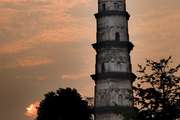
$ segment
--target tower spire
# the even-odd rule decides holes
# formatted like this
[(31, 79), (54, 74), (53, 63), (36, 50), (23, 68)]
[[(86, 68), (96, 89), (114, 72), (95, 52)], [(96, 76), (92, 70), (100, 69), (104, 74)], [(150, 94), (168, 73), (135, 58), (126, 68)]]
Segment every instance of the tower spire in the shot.
[(95, 120), (124, 120), (125, 116), (124, 116), (118, 112), (125, 109), (129, 109), (132, 104), (130, 97), (133, 95), (128, 91), (132, 89), (131, 86), (132, 82), (135, 78), (135, 76), (132, 72), (131, 67), (130, 52), (134, 46), (129, 40), (128, 27), (128, 21), (130, 16), (126, 10), (126, 5), (125, 0), (98, 0), (98, 11), (95, 15), (97, 22), (97, 42), (92, 47), (96, 50), (96, 61), (95, 74), (91, 76), (95, 83)]

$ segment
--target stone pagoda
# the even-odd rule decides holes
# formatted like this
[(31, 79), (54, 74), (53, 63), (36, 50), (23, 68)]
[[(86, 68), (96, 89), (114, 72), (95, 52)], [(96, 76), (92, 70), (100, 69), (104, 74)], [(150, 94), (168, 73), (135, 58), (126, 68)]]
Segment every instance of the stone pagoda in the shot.
[(128, 25), (128, 21), (130, 16), (126, 10), (126, 0), (98, 0), (98, 12), (95, 16), (97, 20), (97, 42), (92, 46), (96, 51), (96, 57), (95, 74), (91, 76), (95, 83), (95, 120), (125, 120), (126, 116), (128, 116), (125, 111), (128, 111), (128, 109), (131, 109), (132, 103), (132, 82), (136, 76), (132, 72), (131, 65), (130, 52), (133, 48), (133, 44), (129, 40)]

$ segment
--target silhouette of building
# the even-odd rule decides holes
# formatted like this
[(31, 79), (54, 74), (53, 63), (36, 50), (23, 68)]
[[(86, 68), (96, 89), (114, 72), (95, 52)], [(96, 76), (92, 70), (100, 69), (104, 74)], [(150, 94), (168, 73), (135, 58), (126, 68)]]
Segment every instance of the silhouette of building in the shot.
[(95, 16), (97, 20), (97, 42), (92, 46), (96, 51), (96, 59), (95, 74), (91, 76), (95, 83), (95, 102), (94, 106), (95, 110), (95, 120), (124, 120), (125, 116), (121, 114), (117, 114), (120, 110), (122, 113), (124, 109), (131, 109), (132, 103), (132, 98), (131, 100), (132, 95), (130, 91), (131, 91), (132, 82), (136, 76), (132, 72), (131, 67), (130, 52), (134, 46), (129, 40), (128, 27), (128, 21), (130, 16), (126, 10), (126, 4), (125, 0), (98, 0), (98, 12)]

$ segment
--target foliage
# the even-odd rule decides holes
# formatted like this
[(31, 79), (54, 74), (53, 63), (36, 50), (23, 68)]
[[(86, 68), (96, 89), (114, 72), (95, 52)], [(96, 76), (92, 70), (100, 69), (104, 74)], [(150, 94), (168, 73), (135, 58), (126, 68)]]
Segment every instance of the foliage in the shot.
[(139, 69), (138, 73), (140, 74), (134, 84), (135, 84), (133, 88), (135, 95), (134, 101), (135, 105), (139, 110), (138, 115), (138, 120), (174, 120), (180, 117), (180, 77), (177, 76), (180, 65), (177, 66), (173, 68), (170, 65), (171, 62), (172, 64), (171, 57), (170, 57), (166, 59), (161, 59), (160, 61), (146, 60), (146, 64), (145, 66), (139, 65)]
[(38, 113), (37, 120), (75, 120), (90, 120), (91, 118), (90, 108), (89, 107), (87, 101), (83, 100), (79, 93), (74, 89), (69, 88), (63, 89), (61, 88), (55, 92), (50, 92), (46, 94), (44, 100), (41, 101), (40, 106), (38, 109)]

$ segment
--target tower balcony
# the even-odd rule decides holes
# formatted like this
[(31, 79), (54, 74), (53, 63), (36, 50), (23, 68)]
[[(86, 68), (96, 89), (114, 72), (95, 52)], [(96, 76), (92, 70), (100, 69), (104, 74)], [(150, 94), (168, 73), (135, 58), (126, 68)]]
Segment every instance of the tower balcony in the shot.
[(101, 80), (110, 79), (115, 80), (119, 80), (117, 81), (122, 80), (130, 80), (132, 82), (136, 79), (136, 75), (132, 73), (124, 72), (106, 72), (104, 73), (100, 73), (92, 75), (91, 76), (94, 81)]
[(110, 16), (122, 16), (126, 17), (127, 20), (129, 20), (130, 16), (128, 12), (126, 11), (110, 10), (108, 11), (102, 11), (98, 13), (95, 14), (96, 19), (103, 17)]
[(103, 41), (105, 42), (101, 42), (93, 44), (92, 43), (93, 48), (98, 52), (99, 49), (104, 48), (114, 48), (112, 47), (121, 48), (127, 48), (129, 53), (133, 48), (134, 46), (131, 42), (127, 41)]

